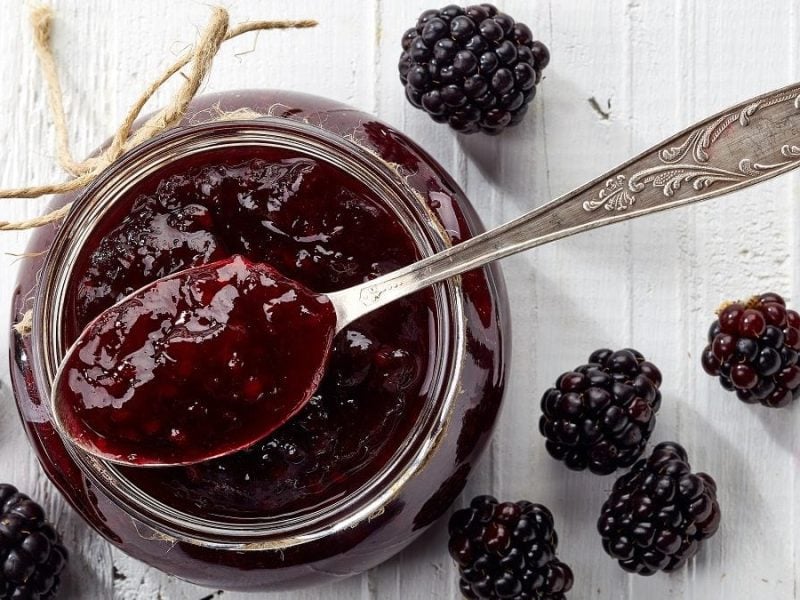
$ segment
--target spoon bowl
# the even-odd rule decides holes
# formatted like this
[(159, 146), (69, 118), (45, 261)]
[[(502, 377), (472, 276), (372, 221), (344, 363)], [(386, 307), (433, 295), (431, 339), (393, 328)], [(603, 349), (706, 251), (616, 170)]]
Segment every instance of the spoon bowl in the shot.
[(329, 299), (281, 276), (268, 266), (236, 257), (188, 269), (155, 281), (129, 295), (91, 321), (68, 351), (57, 372), (53, 388), (55, 423), (71, 440), (86, 451), (113, 462), (141, 466), (186, 465), (236, 452), (254, 443), (283, 424), (305, 406), (322, 378), (334, 333), (335, 315)]

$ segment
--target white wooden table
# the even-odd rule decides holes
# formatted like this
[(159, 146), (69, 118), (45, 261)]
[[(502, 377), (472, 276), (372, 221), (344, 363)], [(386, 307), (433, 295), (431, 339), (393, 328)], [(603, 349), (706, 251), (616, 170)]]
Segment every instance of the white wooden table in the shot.
[[(713, 309), (724, 299), (773, 289), (800, 305), (798, 176), (787, 176), (729, 198), (580, 236), (509, 259), (503, 264), (512, 304), (514, 349), (508, 391), (494, 439), (463, 495), (490, 492), (507, 499), (529, 498), (553, 508), (561, 541), (560, 556), (576, 571), (573, 599), (787, 600), (796, 597), (799, 560), (794, 543), (800, 534), (798, 491), (800, 407), (774, 411), (741, 404), (700, 371), (699, 356)], [(570, 189), (699, 118), (748, 97), (799, 80), (800, 7), (792, 0), (755, 3), (744, 0), (580, 2), (576, 0), (506, 0), (501, 7), (530, 26), (551, 49), (552, 60), (525, 124), (497, 138), (456, 136), (407, 104), (396, 74), (400, 35), (430, 3), (426, 0), (295, 0), (291, 2), (228, 1), (233, 20), (315, 17), (321, 25), (314, 31), (265, 33), (236, 40), (224, 46), (204, 91), (249, 87), (281, 87), (326, 95), (374, 113), (404, 131), (430, 151), (461, 183), (488, 225), (496, 225)], [(584, 361), (596, 346), (639, 348), (662, 368), (664, 400), (654, 440), (675, 439), (687, 446), (693, 466), (717, 477), (724, 517), (722, 528), (691, 565), (678, 574), (645, 579), (624, 574), (602, 551), (593, 524), (613, 479), (569, 472), (545, 453), (537, 428), (539, 395), (561, 372)], [(77, 156), (84, 155), (110, 133), (140, 90), (188, 44), (208, 18), (208, 7), (200, 1), (95, 2), (55, 1), (57, 16), (54, 38)], [(0, 476), (40, 499), (63, 533), (72, 555), (64, 599), (166, 600), (242, 599), (254, 596), (210, 591), (178, 581), (125, 556), (87, 528), (45, 480), (25, 439), (8, 389), (8, 365), (1, 363)], [(0, 188), (60, 178), (53, 159), (53, 134), (30, 41), (26, 7), (16, 0), (0, 0)], [(446, 553), (446, 530), (440, 523), (400, 556), (362, 576), (322, 588), (258, 597), (295, 600), (456, 598), (458, 577)], [(8, 306), (16, 267), (10, 252), (23, 251), (26, 234), (0, 234), (0, 306)], [(0, 210), (2, 220), (37, 215), (43, 202), (6, 200)], [(157, 95), (154, 107), (165, 102), (172, 87)]]

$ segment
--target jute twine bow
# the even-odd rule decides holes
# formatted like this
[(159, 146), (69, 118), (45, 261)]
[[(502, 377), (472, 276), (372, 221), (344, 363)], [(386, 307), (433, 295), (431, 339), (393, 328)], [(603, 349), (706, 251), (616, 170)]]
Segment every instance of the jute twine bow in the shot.
[[(230, 28), (228, 11), (219, 7), (212, 8), (211, 18), (194, 47), (183, 54), (160, 76), (148, 86), (131, 108), (118, 128), (109, 146), (100, 155), (81, 161), (75, 160), (70, 150), (67, 122), (56, 63), (50, 44), (53, 12), (48, 6), (34, 8), (30, 16), (36, 54), (41, 67), (47, 90), (48, 103), (56, 130), (56, 153), (59, 165), (73, 177), (65, 182), (0, 190), (0, 198), (34, 198), (77, 190), (89, 184), (106, 168), (126, 152), (179, 123), (206, 76), (222, 43), (248, 32), (275, 29), (308, 28), (316, 26), (317, 22), (312, 20), (248, 21)], [(163, 84), (187, 65), (190, 65), (183, 82), (167, 105), (132, 133), (133, 125), (148, 101)], [(67, 215), (71, 207), (71, 203), (36, 218), (14, 222), (0, 221), (0, 230), (24, 230), (38, 227), (61, 220)], [(24, 334), (31, 332), (32, 313), (29, 309), (14, 329)], [(241, 110), (233, 113), (220, 113), (219, 119), (252, 118), (253, 111)]]

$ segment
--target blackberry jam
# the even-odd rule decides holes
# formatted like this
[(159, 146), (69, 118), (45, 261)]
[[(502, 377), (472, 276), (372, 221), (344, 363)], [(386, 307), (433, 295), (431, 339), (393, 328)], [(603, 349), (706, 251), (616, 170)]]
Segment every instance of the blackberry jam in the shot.
[(202, 462), (239, 451), (268, 436), (301, 410), (317, 389), (326, 365), (336, 327), (336, 312), (329, 298), (286, 278), (265, 263), (255, 263), (236, 255), (222, 260), (189, 268), (149, 283), (99, 315), (86, 326), (62, 364), (54, 388), (53, 409), (57, 424), (80, 448), (108, 460), (143, 466), (184, 465)]
[[(352, 324), (333, 340), (331, 360), (312, 401), (283, 426), (244, 451), (191, 466), (163, 468), (121, 467), (95, 458), (62, 441), (50, 423), (49, 389), (60, 358), (90, 320), (133, 290), (177, 271), (237, 256), (264, 263), (316, 292), (334, 291), (369, 280), (480, 232), (477, 218), (459, 188), (427, 154), (400, 133), (361, 112), (321, 98), (283, 92), (250, 91), (196, 99), (188, 122), (124, 156), (81, 195), (64, 223), (37, 231), (28, 252), (50, 248), (46, 256), (29, 256), (21, 267), (12, 315), (15, 322), (33, 305), (35, 322), (30, 336), (12, 335), (12, 377), (21, 417), (46, 473), (92, 526), (127, 553), (187, 580), (219, 588), (257, 590), (303, 586), (360, 572), (392, 556), (444, 513), (458, 495), (488, 435), (499, 408), (505, 376), (505, 292), (494, 268), (480, 269), (389, 305)], [(230, 357), (227, 373), (208, 372), (207, 384), (221, 393), (233, 377), (251, 384), (257, 397), (263, 372), (254, 347), (222, 344), (217, 348)], [(213, 121), (218, 110), (229, 111), (244, 107), (269, 116), (249, 121)], [(69, 195), (55, 199), (54, 206), (77, 199)], [(139, 428), (152, 415), (134, 415)], [(302, 333), (293, 341), (302, 349)], [(174, 368), (189, 368), (182, 359)]]

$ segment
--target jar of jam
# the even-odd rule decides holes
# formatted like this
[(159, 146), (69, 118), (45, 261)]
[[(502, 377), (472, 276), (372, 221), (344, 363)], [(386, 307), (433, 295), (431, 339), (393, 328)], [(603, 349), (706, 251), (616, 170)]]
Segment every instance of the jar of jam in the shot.
[[(495, 268), (476, 270), (389, 305), (349, 326), (337, 336), (325, 377), (310, 403), (287, 424), (249, 448), (226, 457), (182, 467), (124, 467), (91, 457), (61, 438), (51, 423), (48, 392), (63, 354), (90, 320), (132, 291), (167, 274), (234, 255), (269, 264), (317, 292), (335, 291), (378, 276), (467, 238), (482, 230), (476, 215), (456, 183), (424, 151), (399, 132), (367, 114), (326, 99), (288, 92), (244, 91), (195, 99), (185, 123), (124, 155), (82, 193), (57, 197), (52, 208), (75, 202), (64, 222), (37, 230), (21, 268), (13, 305), (13, 323), (33, 307), (32, 333), (12, 336), (12, 380), (18, 406), (29, 438), (47, 475), (91, 526), (128, 554), (181, 578), (220, 589), (259, 590), (304, 586), (365, 571), (394, 555), (443, 514), (462, 489), (494, 423), (501, 402), (508, 348), (506, 295)], [(223, 348), (228, 363), (207, 376), (216, 389), (237, 376), (237, 358), (248, 348)], [(220, 115), (244, 108), (264, 116), (238, 120), (219, 119)], [(175, 356), (176, 370), (191, 356)]]

